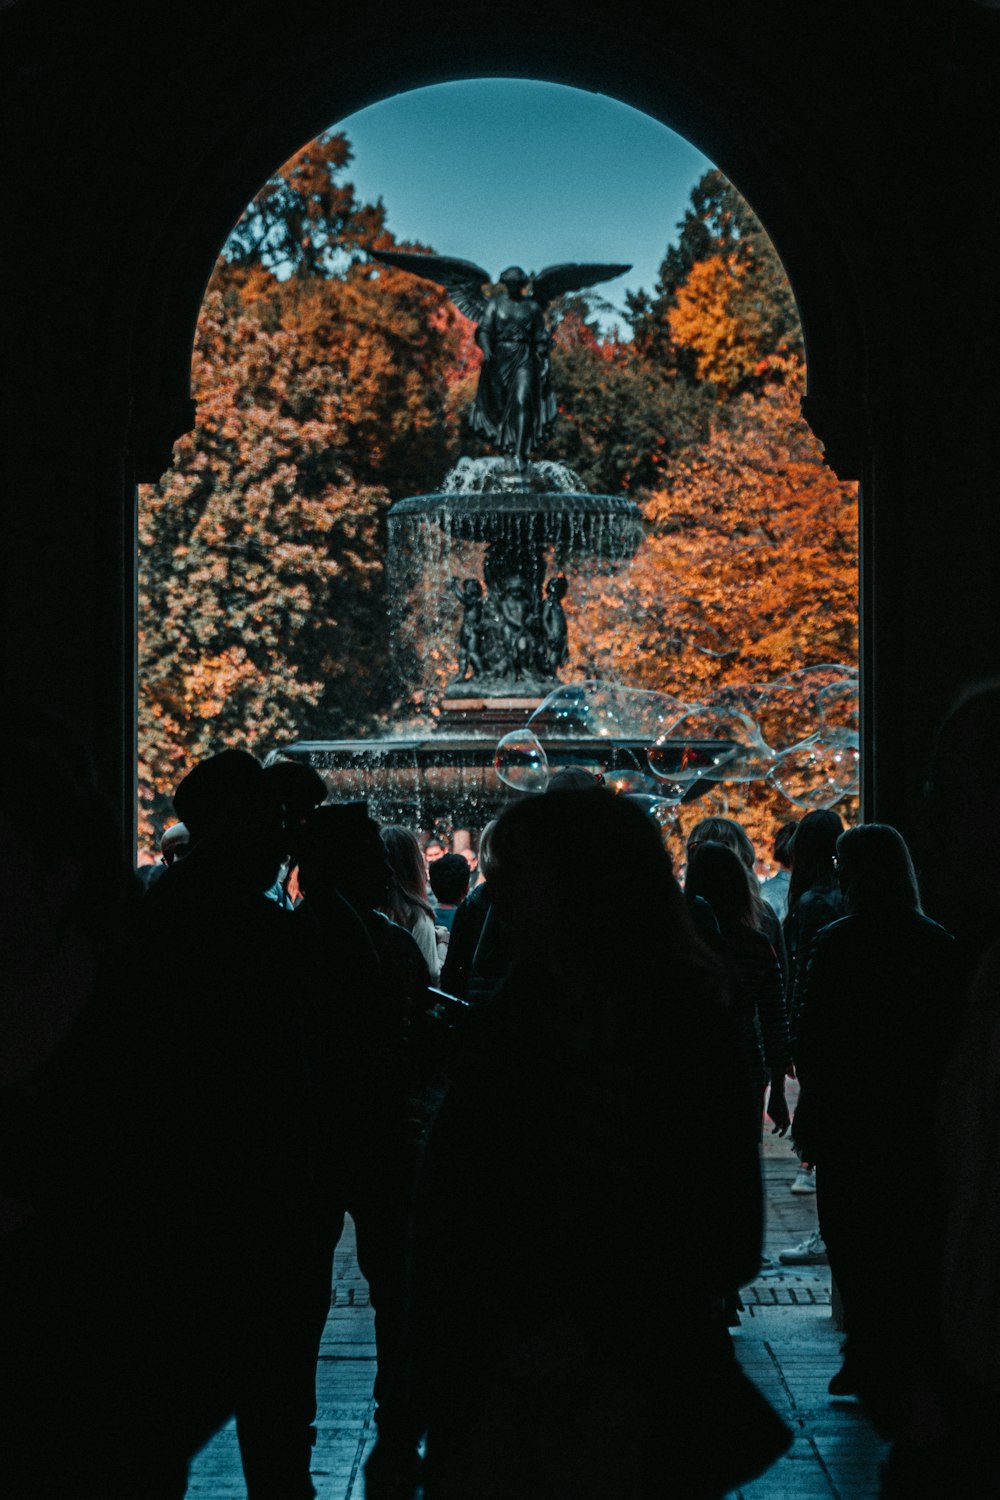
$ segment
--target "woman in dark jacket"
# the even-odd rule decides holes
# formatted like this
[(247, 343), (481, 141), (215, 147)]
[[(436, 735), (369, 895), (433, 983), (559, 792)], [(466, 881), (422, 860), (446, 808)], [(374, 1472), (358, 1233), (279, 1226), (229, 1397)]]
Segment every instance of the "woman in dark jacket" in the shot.
[(699, 897), (709, 903), (719, 925), (718, 949), (729, 979), (730, 998), (740, 1024), (748, 1070), (760, 1119), (768, 1072), (772, 1083), (768, 1111), (777, 1132), (784, 1135), (790, 1121), (784, 1094), (784, 1080), (791, 1058), (781, 970), (774, 949), (756, 925), (751, 877), (736, 853), (721, 843), (706, 841), (695, 845), (688, 864), (685, 891), (689, 901)]
[[(776, 1457), (788, 1439), (771, 1409), (739, 1373), (718, 1312), (724, 1290), (753, 1276), (759, 1264), (760, 1192), (755, 1123), (733, 1023), (724, 1003), (721, 976), (693, 933), (657, 827), (626, 800), (594, 790), (526, 799), (505, 812), (495, 832), (494, 902), (511, 935), (512, 972), (471, 1030), (429, 1144), (416, 1221), (414, 1287), (421, 1358), (417, 1382), (428, 1412), (426, 1500), (548, 1500), (552, 1498), (650, 1500), (668, 1493), (695, 1500), (719, 1497)], [(672, 1150), (670, 1092), (709, 1059), (716, 1096), (698, 1121), (704, 1147), (718, 1167), (708, 1185), (697, 1155)], [(595, 930), (593, 892), (605, 886), (616, 892), (615, 936)], [(623, 1271), (615, 1300), (595, 1296), (612, 1261)]]
[(825, 927), (815, 938), (801, 984), (796, 1062), (803, 1091), (795, 1122), (796, 1143), (817, 1167), (817, 1202), (821, 1228), (846, 1314), (845, 1366), (830, 1387), (836, 1391), (857, 1390), (883, 1432), (893, 1432), (926, 1356), (923, 1310), (938, 1262), (937, 1213), (932, 1190), (932, 1122), (942, 1060), (948, 1058), (959, 1019), (956, 945), (948, 933), (922, 913), (916, 879), (907, 847), (895, 828), (874, 824), (843, 832), (836, 846), (847, 916)]
[(844, 914), (844, 905), (837, 877), (836, 844), (844, 826), (839, 815), (830, 808), (807, 813), (798, 825), (792, 850), (792, 868), (788, 894), (788, 912), (783, 926), (790, 969), (789, 996), (789, 1019), (793, 1050), (796, 1036), (798, 1005), (798, 991), (813, 939), (821, 929)]

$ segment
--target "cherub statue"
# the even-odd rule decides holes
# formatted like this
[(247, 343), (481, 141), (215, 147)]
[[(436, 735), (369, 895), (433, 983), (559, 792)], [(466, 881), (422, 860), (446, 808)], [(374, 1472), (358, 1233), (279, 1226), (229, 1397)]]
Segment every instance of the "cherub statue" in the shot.
[(516, 679), (531, 672), (535, 665), (538, 618), (526, 580), (517, 573), (506, 578), (499, 600), (499, 612), (501, 620), (505, 658), (505, 676)]
[(554, 676), (569, 657), (567, 623), (562, 604), (567, 592), (567, 581), (564, 575), (554, 575), (548, 579), (545, 588), (545, 598), (542, 604), (541, 613), (545, 663), (547, 670)]
[(494, 288), (486, 271), (468, 261), (434, 255), (394, 251), (371, 251), (376, 260), (443, 285), (462, 313), (477, 322), (476, 339), (484, 357), (471, 418), (473, 429), (504, 454), (512, 455), (520, 466), (548, 438), (556, 417), (556, 402), (551, 387), (549, 354), (552, 342), (544, 311), (557, 297), (622, 275), (632, 267), (621, 264), (558, 264), (530, 276), (516, 264), (502, 271)]
[(463, 616), (459, 634), (459, 655), (458, 678), (463, 681), (483, 674), (483, 662), (482, 655), (484, 622), (483, 587), (476, 578), (467, 578), (461, 585), (456, 577), (451, 577), (449, 587), (463, 605)]

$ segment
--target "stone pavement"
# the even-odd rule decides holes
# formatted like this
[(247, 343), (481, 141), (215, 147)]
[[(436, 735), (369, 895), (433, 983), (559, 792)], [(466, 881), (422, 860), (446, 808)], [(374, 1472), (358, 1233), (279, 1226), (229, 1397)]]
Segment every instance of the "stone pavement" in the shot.
[[(803, 1239), (816, 1225), (814, 1198), (793, 1196), (789, 1190), (798, 1163), (785, 1142), (766, 1134), (764, 1148), (767, 1218), (765, 1251), (774, 1261), (743, 1294), (746, 1310), (734, 1339), (743, 1366), (797, 1434), (792, 1448), (766, 1475), (737, 1491), (740, 1500), (863, 1500), (878, 1496), (878, 1468), (885, 1450), (853, 1400), (834, 1400), (826, 1393), (827, 1382), (839, 1365), (839, 1339), (831, 1317), (830, 1275), (826, 1267), (782, 1268), (776, 1252)], [(374, 1373), (373, 1317), (366, 1285), (357, 1267), (351, 1223), (336, 1256), (330, 1315), (325, 1331), (318, 1372), (319, 1412), (313, 1474), (319, 1500), (364, 1500), (362, 1465), (373, 1444), (371, 1391)], [(192, 1467), (188, 1495), (203, 1500), (246, 1500), (234, 1430), (231, 1423), (206, 1446)]]
[(747, 1309), (733, 1339), (743, 1367), (796, 1434), (793, 1446), (765, 1475), (736, 1492), (741, 1500), (868, 1500), (879, 1495), (878, 1471), (886, 1450), (854, 1399), (834, 1399), (827, 1392), (828, 1379), (839, 1367), (839, 1336), (831, 1315), (831, 1285), (828, 1267), (784, 1268), (776, 1259), (779, 1250), (798, 1243), (816, 1227), (815, 1198), (789, 1192), (798, 1164), (788, 1144), (765, 1133), (764, 1168), (767, 1205), (765, 1253), (773, 1262), (742, 1295)]

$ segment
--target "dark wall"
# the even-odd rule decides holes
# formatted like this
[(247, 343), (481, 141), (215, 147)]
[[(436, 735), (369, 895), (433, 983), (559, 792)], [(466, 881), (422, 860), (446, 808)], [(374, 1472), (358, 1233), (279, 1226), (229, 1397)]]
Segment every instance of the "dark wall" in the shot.
[(133, 478), (155, 479), (168, 463), (171, 443), (191, 422), (188, 377), (192, 334), (202, 293), (220, 244), (259, 184), (300, 144), (353, 109), (400, 89), (460, 77), (521, 74), (605, 91), (643, 109), (689, 137), (727, 172), (760, 214), (786, 264), (803, 314), (809, 363), (808, 415), (842, 477), (863, 477), (866, 788), (868, 811), (912, 829), (933, 726), (966, 678), (998, 669), (995, 363), (1000, 324), (996, 298), (998, 112), (994, 106), (1000, 12), (971, 3), (805, 5), (659, 4), (653, 18), (582, 0), (484, 11), (430, 0), (402, 22), (379, 7), (249, 1), (196, 7), (93, 4), (78, 15), (45, 0), (21, 0), (0, 10), (0, 137), (5, 179), (3, 477), (7, 700), (19, 724), (39, 708), (59, 711), (89, 739), (103, 783), (130, 806), (134, 723)]

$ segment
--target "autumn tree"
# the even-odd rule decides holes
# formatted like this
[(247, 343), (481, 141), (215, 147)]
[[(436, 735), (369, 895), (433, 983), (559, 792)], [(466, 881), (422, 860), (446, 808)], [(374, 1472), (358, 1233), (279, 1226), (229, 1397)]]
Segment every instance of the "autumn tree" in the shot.
[(759, 389), (767, 377), (769, 361), (802, 356), (801, 331), (793, 294), (778, 254), (752, 209), (721, 172), (712, 168), (692, 189), (690, 205), (678, 227), (678, 240), (667, 248), (653, 296), (641, 292), (627, 297), (637, 346), (645, 358), (678, 380), (709, 383), (720, 399), (750, 388)]
[[(199, 412), (195, 429), (178, 443), (170, 471), (141, 495), (140, 771), (144, 806), (162, 813), (166, 795), (193, 760), (226, 744), (266, 747), (300, 735), (350, 734), (380, 721), (393, 707), (384, 568), (387, 511), (391, 501), (441, 473), (454, 456), (455, 421), (447, 408), (445, 375), (459, 347), (456, 319), (440, 289), (360, 260), (364, 235), (389, 245), (382, 207), (358, 205), (351, 188), (336, 179), (350, 155), (341, 136), (300, 151), (255, 201), (220, 260), (199, 321), (192, 378)], [(296, 259), (297, 235), (310, 243)]]
[(572, 621), (581, 675), (603, 668), (616, 674), (626, 670), (631, 681), (696, 701), (702, 692), (729, 682), (767, 681), (809, 661), (854, 661), (857, 656), (857, 486), (837, 481), (798, 408), (802, 385), (802, 366), (790, 360), (758, 397), (748, 393), (738, 399), (727, 421), (713, 421), (708, 441), (676, 461), (666, 486), (652, 492), (642, 505), (648, 536), (634, 559), (615, 579), (594, 586)]
[(294, 155), (261, 189), (231, 233), (216, 270), (216, 279), (229, 284), (254, 284), (262, 270), (280, 277), (325, 278), (338, 273), (385, 232), (385, 212), (382, 204), (359, 204), (352, 184), (341, 179), (353, 156), (345, 134), (332, 132), (315, 139)]

